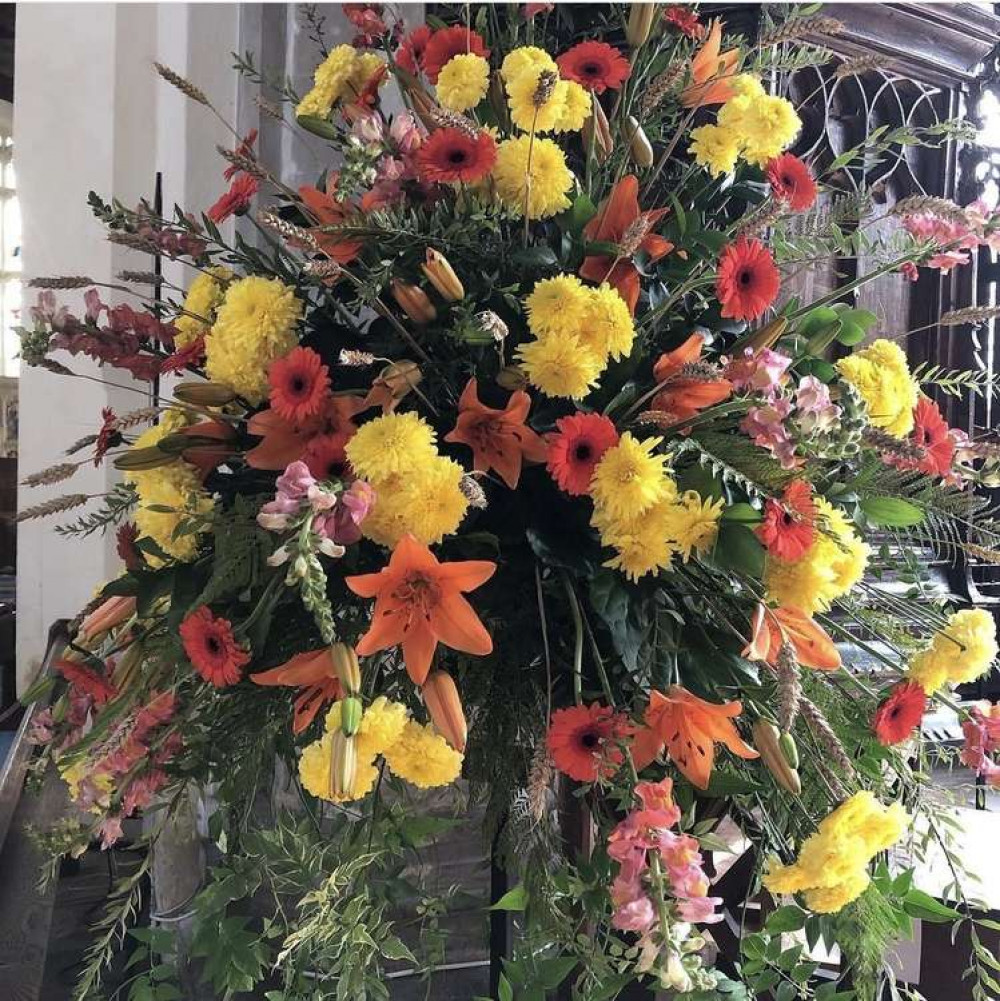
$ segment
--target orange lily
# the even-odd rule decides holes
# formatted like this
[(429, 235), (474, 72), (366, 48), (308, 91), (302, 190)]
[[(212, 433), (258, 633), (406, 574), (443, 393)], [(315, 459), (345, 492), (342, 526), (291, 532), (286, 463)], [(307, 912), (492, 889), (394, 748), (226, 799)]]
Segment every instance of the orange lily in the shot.
[(108, 598), (93, 611), (83, 618), (79, 630), (78, 639), (86, 642), (110, 630), (124, 622), (136, 612), (136, 598), (132, 596), (113, 596)]
[(653, 374), (657, 384), (668, 382), (654, 399), (652, 408), (670, 413), (678, 422), (689, 419), (700, 411), (723, 401), (733, 393), (732, 382), (720, 377), (700, 377), (690, 374), (681, 374), (685, 368), (700, 361), (705, 339), (700, 333), (693, 333), (677, 348), (662, 355), (654, 365)]
[(584, 229), (584, 235), (589, 242), (607, 242), (620, 245), (627, 235), (641, 237), (632, 249), (626, 248), (628, 256), (593, 255), (585, 258), (579, 272), (581, 276), (596, 283), (609, 282), (620, 294), (634, 314), (640, 291), (640, 274), (631, 259), (631, 254), (640, 249), (646, 252), (651, 261), (659, 260), (673, 249), (673, 243), (650, 231), (669, 210), (663, 209), (641, 212), (638, 202), (639, 180), (633, 175), (627, 175), (618, 182), (595, 216)]
[(359, 655), (368, 655), (400, 644), (407, 672), (415, 684), (422, 685), (427, 677), (438, 641), (453, 649), (484, 656), (492, 651), (492, 639), (473, 609), (462, 594), (479, 587), (494, 575), (496, 564), (490, 561), (464, 561), (441, 564), (423, 543), (406, 533), (397, 544), (386, 567), (376, 573), (347, 577), (345, 581), (350, 590), (362, 597), (375, 599), (370, 628), (354, 648)]
[(774, 666), (783, 643), (788, 642), (793, 648), (798, 663), (807, 668), (830, 671), (838, 669), (841, 665), (840, 654), (829, 635), (810, 617), (800, 609), (789, 607), (770, 610), (762, 603), (757, 606), (752, 622), (752, 637), (742, 654), (746, 658), (764, 662)]
[(694, 108), (723, 103), (734, 95), (732, 80), (739, 55), (738, 48), (721, 52), (722, 23), (717, 19), (712, 21), (706, 41), (692, 59), (691, 68), (692, 82), (682, 91), (681, 102), (684, 107)]
[(295, 655), (282, 665), (250, 676), (253, 682), (262, 686), (292, 686), (301, 688), (294, 702), (293, 732), (297, 735), (307, 729), (325, 703), (341, 698), (342, 693), (340, 683), (337, 677), (330, 646)]
[(247, 453), (246, 458), (249, 466), (257, 469), (282, 470), (290, 463), (302, 457), (311, 440), (319, 435), (344, 434), (348, 437), (357, 429), (352, 418), (366, 408), (364, 401), (353, 395), (332, 395), (319, 416), (301, 425), (292, 424), (270, 409), (255, 414), (248, 423), (247, 428), (250, 434), (264, 438), (261, 442)]
[(645, 716), (645, 728), (638, 733), (632, 748), (633, 759), (637, 769), (641, 769), (653, 761), (665, 747), (678, 769), (697, 787), (707, 789), (714, 761), (716, 743), (722, 743), (733, 753), (745, 759), (757, 758), (759, 753), (743, 741), (732, 720), (742, 712), (740, 701), (715, 704), (704, 701), (678, 685), (671, 685), (665, 694), (652, 690)]
[[(335, 199), (329, 194), (309, 186), (302, 186), (297, 191), (309, 211), (318, 221), (319, 226), (336, 226), (345, 224), (353, 213), (353, 207), (348, 203)], [(363, 245), (361, 240), (344, 238), (332, 233), (315, 232), (316, 245), (331, 259), (342, 265), (350, 264), (358, 255)]]
[(467, 384), (458, 403), (459, 412), (456, 427), (445, 437), (445, 441), (468, 445), (473, 451), (474, 470), (481, 471), (495, 469), (509, 488), (516, 488), (520, 475), (523, 460), (542, 462), (546, 460), (547, 447), (543, 438), (525, 425), (531, 402), (528, 394), (520, 390), (514, 392), (503, 410), (486, 407), (479, 401), (477, 381), (473, 376)]
[(416, 363), (408, 360), (402, 360), (388, 364), (374, 380), (363, 402), (364, 409), (379, 406), (384, 414), (392, 413), (403, 399), (420, 384), (423, 378), (422, 373)]
[(210, 472), (235, 453), (235, 449), (228, 444), (236, 438), (235, 432), (231, 425), (223, 421), (206, 421), (180, 429), (181, 433), (194, 438), (215, 440), (217, 444), (199, 442), (183, 452), (182, 457), (185, 461), (197, 468), (202, 480), (206, 478)]

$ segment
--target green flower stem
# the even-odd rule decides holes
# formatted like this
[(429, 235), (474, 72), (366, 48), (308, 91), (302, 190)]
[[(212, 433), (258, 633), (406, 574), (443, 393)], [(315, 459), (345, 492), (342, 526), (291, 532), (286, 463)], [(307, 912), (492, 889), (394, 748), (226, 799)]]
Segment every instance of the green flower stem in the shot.
[(582, 666), (583, 644), (583, 622), (578, 602), (575, 593), (568, 575), (564, 571), (563, 582), (568, 598), (575, 629), (573, 669), (574, 698), (577, 705), (582, 704)]

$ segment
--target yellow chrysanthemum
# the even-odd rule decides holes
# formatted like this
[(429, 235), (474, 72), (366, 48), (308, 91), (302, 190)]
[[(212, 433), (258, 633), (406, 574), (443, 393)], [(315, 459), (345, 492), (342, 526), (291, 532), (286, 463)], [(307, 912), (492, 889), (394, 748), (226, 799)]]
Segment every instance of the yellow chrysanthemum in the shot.
[[(409, 717), (409, 711), (403, 704), (391, 701), (384, 696), (379, 696), (364, 710), (361, 722), (356, 736), (359, 759), (373, 759), (377, 754), (382, 754), (398, 740)], [(332, 732), (340, 728), (342, 701), (337, 701), (332, 705), (325, 718), (325, 731)]]
[[(346, 101), (350, 102), (360, 95), (369, 84), (375, 74), (382, 73), (386, 66), (386, 61), (374, 52), (355, 52), (355, 58), (346, 87), (342, 96)], [(383, 74), (379, 87), (383, 85), (387, 77)]]
[(678, 549), (685, 564), (693, 554), (703, 555), (714, 546), (718, 533), (718, 526), (724, 504), (722, 499), (703, 499), (696, 491), (686, 491), (678, 502), (668, 506), (667, 532), (671, 542)]
[(394, 475), (415, 467), (436, 456), (435, 432), (422, 418), (411, 412), (383, 415), (363, 425), (351, 438), (346, 447), (346, 455), (354, 471), (361, 477), (370, 481), (385, 480)]
[(914, 427), (913, 412), (919, 397), (919, 385), (910, 373), (905, 353), (897, 343), (879, 338), (866, 348), (838, 361), (836, 366), (842, 377), (856, 389), (866, 403), (871, 423), (897, 437), (906, 437)]
[(741, 154), (747, 161), (761, 166), (782, 152), (794, 139), (801, 127), (801, 122), (792, 104), (787, 99), (763, 94), (744, 93), (727, 101), (720, 110), (717, 119), (718, 127), (728, 134), (731, 141), (741, 147)]
[(663, 441), (659, 436), (639, 441), (629, 432), (625, 432), (616, 445), (607, 450), (594, 470), (591, 492), (595, 505), (612, 519), (626, 520), (637, 517), (650, 509), (653, 505), (669, 496), (672, 482), (665, 472), (666, 457), (652, 452)]
[(352, 801), (364, 798), (373, 789), (378, 776), (378, 771), (371, 758), (362, 759), (360, 753), (353, 785), (348, 795), (342, 796), (334, 796), (331, 791), (331, 767), (333, 744), (333, 733), (326, 733), (322, 738), (305, 747), (299, 761), (299, 775), (302, 786), (315, 797), (334, 802)]
[(446, 63), (440, 72), (437, 84), (437, 95), (441, 106), (457, 112), (463, 112), (477, 106), (484, 98), (488, 90), (490, 73), (488, 60), (474, 53), (463, 53), (455, 56)]
[(530, 383), (548, 396), (575, 399), (584, 398), (596, 382), (604, 366), (604, 359), (585, 346), (576, 335), (566, 334), (557, 336), (548, 336), (523, 344), (518, 348), (517, 357)]
[(444, 537), (456, 531), (468, 509), (468, 499), (460, 488), (464, 470), (453, 460), (434, 454), (411, 466), (406, 472), (383, 479), (370, 480), (378, 499), (362, 526), (365, 536), (380, 544), (393, 547), (407, 531), (426, 545), (439, 543)]
[(946, 684), (963, 684), (973, 682), (987, 672), (998, 654), (996, 625), (991, 613), (982, 609), (964, 609), (953, 614), (945, 627), (934, 635), (928, 647), (913, 657), (908, 672), (908, 677), (920, 684), (928, 694), (933, 694)]
[[(549, 138), (521, 136), (503, 141), (498, 146), (496, 162), (492, 176), (498, 196), (513, 216), (522, 216), (527, 202), (527, 212), (529, 219), (547, 218), (568, 208), (571, 204), (568, 195), (574, 184), (574, 178), (566, 163), (565, 157), (559, 146)], [(530, 192), (527, 183), (530, 156)]]
[(553, 130), (563, 117), (566, 110), (568, 83), (552, 76), (556, 71), (533, 65), (505, 82), (512, 124), (524, 131), (539, 133)]
[[(140, 536), (150, 538), (165, 554), (179, 561), (189, 561), (197, 555), (198, 548), (197, 535), (190, 533), (175, 535), (176, 529), (191, 516), (207, 512), (213, 505), (204, 492), (196, 470), (179, 457), (160, 466), (144, 470), (129, 470), (123, 478), (135, 487), (138, 499), (134, 520)], [(182, 410), (168, 410), (163, 415), (160, 423), (146, 430), (132, 445), (133, 450), (151, 448), (167, 435), (176, 432), (188, 424), (188, 418)], [(151, 554), (148, 558), (154, 566), (163, 561)]]
[(638, 516), (626, 518), (612, 518), (601, 507), (595, 508), (592, 523), (600, 533), (602, 544), (616, 550), (616, 555), (605, 562), (605, 566), (619, 570), (632, 580), (637, 581), (646, 574), (669, 568), (677, 549), (670, 539), (670, 521), (677, 492), (674, 480), (667, 478), (665, 497)]
[(797, 860), (791, 865), (773, 864), (764, 879), (765, 886), (773, 892), (783, 894), (804, 893), (807, 905), (816, 912), (833, 913), (858, 897), (868, 886), (867, 867), (872, 858), (898, 841), (911, 820), (899, 802), (884, 808), (868, 790), (855, 794), (837, 808), (819, 824), (817, 832), (802, 843)]
[(550, 55), (542, 49), (532, 46), (523, 46), (513, 50), (504, 58), (501, 68), (501, 77), (508, 82), (528, 69), (547, 69), (558, 72), (557, 65)]
[(753, 99), (761, 98), (767, 96), (766, 91), (759, 79), (753, 75), (744, 73), (733, 77), (729, 85), (734, 97), (745, 97)]
[(185, 348), (199, 337), (207, 334), (214, 320), (216, 310), (223, 300), (226, 284), (232, 280), (235, 274), (227, 268), (219, 266), (198, 274), (190, 285), (183, 303), (184, 312), (194, 315), (180, 315), (173, 322), (178, 332), (173, 342), (177, 348)]
[(455, 750), (429, 726), (419, 724), (411, 720), (407, 722), (400, 737), (385, 753), (385, 758), (393, 773), (414, 785), (423, 789), (446, 785), (456, 780), (460, 776), (463, 758), (462, 754)]
[(698, 165), (706, 168), (714, 178), (734, 171), (741, 147), (729, 131), (716, 125), (707, 124), (692, 130), (689, 151)]
[(843, 512), (834, 508), (824, 498), (817, 498), (818, 528), (814, 542), (798, 560), (788, 561), (771, 556), (767, 561), (764, 578), (768, 596), (780, 604), (798, 608), (810, 614), (829, 609), (833, 601), (847, 593), (863, 577), (870, 549), (855, 532)]
[(334, 48), (314, 72), (314, 86), (302, 99), (296, 109), (296, 116), (326, 117), (334, 104), (342, 95), (357, 68), (358, 53), (351, 45), (344, 44)]
[(574, 335), (580, 330), (591, 302), (589, 291), (575, 275), (561, 274), (538, 282), (525, 300), (529, 328), (536, 337)]
[(631, 353), (635, 332), (634, 321), (627, 305), (616, 289), (605, 283), (598, 288), (587, 289), (587, 306), (578, 332), (579, 340), (602, 358), (612, 357), (618, 359)]
[(264, 399), (268, 391), (267, 370), (274, 360), (289, 353), (297, 345), (298, 337), (296, 328), (302, 314), (302, 305), (292, 288), (275, 279), (252, 276), (233, 282), (227, 289), (222, 303), (218, 309), (215, 323), (206, 339), (206, 372), (210, 380), (229, 387), (255, 405)]
[(592, 113), (592, 100), (590, 92), (585, 88), (575, 81), (564, 81), (565, 86), (563, 110), (554, 127), (555, 132), (575, 132), (581, 130)]

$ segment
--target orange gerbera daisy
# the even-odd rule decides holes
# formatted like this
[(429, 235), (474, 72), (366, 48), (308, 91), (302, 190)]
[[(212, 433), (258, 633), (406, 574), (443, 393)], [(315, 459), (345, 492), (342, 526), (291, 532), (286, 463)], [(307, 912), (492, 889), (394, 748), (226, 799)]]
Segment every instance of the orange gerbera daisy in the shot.
[(589, 491), (595, 468), (606, 451), (618, 443), (619, 434), (612, 420), (604, 415), (592, 413), (577, 413), (557, 419), (555, 432), (548, 437), (547, 468), (560, 489), (572, 496), (585, 496)]
[(738, 48), (721, 52), (722, 23), (717, 19), (711, 22), (706, 41), (694, 56), (691, 65), (691, 83), (682, 91), (681, 102), (685, 107), (692, 108), (722, 103), (734, 96), (732, 81), (739, 56)]
[(264, 439), (247, 453), (246, 460), (253, 469), (283, 470), (290, 463), (302, 458), (313, 439), (320, 436), (338, 434), (352, 435), (356, 429), (353, 418), (367, 407), (357, 395), (345, 394), (329, 396), (320, 415), (300, 424), (289, 422), (271, 408), (256, 414), (248, 422), (247, 431)]
[(716, 290), (723, 317), (744, 320), (752, 320), (761, 316), (777, 296), (780, 286), (780, 277), (772, 256), (768, 249), (758, 240), (742, 237), (724, 247), (720, 255), (717, 269)]
[(805, 480), (794, 480), (784, 488), (781, 501), (770, 497), (765, 504), (763, 523), (755, 530), (758, 537), (770, 554), (782, 560), (793, 561), (801, 558), (814, 542), (816, 533), (815, 522), (816, 514), (811, 485)]
[(558, 710), (553, 713), (547, 736), (547, 745), (556, 768), (573, 779), (583, 782), (593, 782), (601, 778), (610, 778), (624, 762), (624, 755), (619, 743), (631, 730), (626, 718), (609, 707), (595, 703), (588, 706), (580, 705)]
[(619, 50), (604, 42), (589, 40), (577, 44), (561, 55), (556, 60), (562, 77), (576, 82), (597, 94), (602, 94), (607, 89), (619, 89), (630, 74), (630, 66), (628, 61)]
[(230, 622), (224, 618), (214, 616), (208, 606), (202, 606), (186, 616), (179, 628), (179, 634), (186, 654), (197, 672), (214, 687), (224, 687), (237, 683), (240, 679), (242, 667), (250, 661), (250, 654), (241, 648), (234, 636)]
[(520, 390), (514, 392), (503, 410), (486, 407), (479, 401), (477, 380), (473, 377), (469, 380), (459, 400), (457, 425), (443, 440), (469, 446), (473, 453), (473, 466), (476, 471), (495, 469), (509, 488), (517, 488), (523, 461), (545, 462), (547, 448), (544, 439), (524, 424), (531, 404), (529, 394)]
[(482, 179), (493, 169), (497, 158), (497, 147), (493, 136), (483, 130), (474, 136), (458, 128), (447, 127), (436, 129), (422, 145), (416, 154), (417, 165), (421, 179), (435, 183), (461, 182), (472, 183)]
[(293, 733), (300, 734), (310, 725), (324, 703), (341, 698), (341, 686), (336, 674), (330, 647), (326, 646), (321, 649), (297, 654), (280, 666), (251, 675), (249, 679), (260, 686), (282, 686), (297, 687), (301, 689), (294, 702)]
[(752, 622), (752, 637), (741, 656), (775, 665), (782, 646), (786, 642), (791, 644), (798, 663), (804, 667), (820, 670), (837, 670), (841, 665), (840, 654), (829, 635), (809, 616), (799, 609), (788, 607), (769, 609), (762, 603), (757, 606)]
[(427, 677), (438, 641), (456, 650), (483, 656), (492, 651), (492, 639), (463, 593), (476, 589), (492, 577), (497, 565), (490, 561), (464, 561), (441, 564), (423, 543), (406, 533), (398, 542), (387, 566), (377, 573), (347, 577), (345, 581), (350, 590), (362, 597), (375, 599), (370, 628), (355, 647), (358, 655), (368, 655), (400, 644), (407, 672), (416, 685), (422, 684)]
[(717, 375), (710, 366), (702, 366), (704, 372), (698, 367), (706, 339), (700, 333), (693, 333), (679, 347), (662, 355), (654, 365), (653, 374), (657, 384), (666, 383), (654, 399), (652, 408), (669, 413), (679, 422), (690, 418), (702, 410), (725, 400), (732, 394), (733, 387), (730, 381)]
[(311, 439), (303, 454), (302, 458), (308, 467), (311, 474), (318, 480), (336, 481), (345, 479), (350, 474), (350, 465), (346, 458), (346, 445), (352, 435), (344, 430), (335, 433), (319, 435)]
[(319, 413), (330, 390), (329, 368), (324, 365), (318, 353), (309, 348), (298, 346), (287, 355), (272, 362), (268, 371), (271, 408), (284, 419), (293, 423), (301, 423)]
[(743, 709), (739, 700), (716, 705), (700, 699), (679, 685), (671, 685), (665, 694), (652, 690), (645, 716), (645, 728), (637, 735), (632, 751), (636, 766), (639, 770), (649, 764), (665, 747), (671, 759), (682, 773), (698, 788), (707, 788), (714, 762), (715, 743), (722, 743), (733, 753), (745, 759), (757, 758), (759, 754), (742, 740), (733, 722)]
[[(627, 175), (618, 182), (595, 216), (583, 230), (588, 242), (609, 242), (623, 247), (619, 256), (592, 255), (585, 258), (579, 272), (582, 277), (599, 284), (606, 281), (616, 288), (634, 314), (641, 286), (639, 273), (630, 257), (641, 248), (652, 261), (659, 260), (673, 249), (673, 244), (659, 235), (652, 233), (652, 229), (667, 212), (666, 208), (642, 212), (638, 203), (638, 179), (633, 175)], [(627, 237), (630, 247), (621, 246)]]
[[(307, 208), (318, 221), (319, 227), (345, 225), (353, 213), (353, 206), (311, 186), (302, 186), (297, 190)], [(359, 253), (363, 245), (363, 241), (356, 239), (347, 239), (332, 233), (325, 233), (318, 230), (314, 233), (317, 246), (330, 258), (340, 264), (345, 265), (353, 261)], [(336, 179), (331, 178), (329, 184)]]

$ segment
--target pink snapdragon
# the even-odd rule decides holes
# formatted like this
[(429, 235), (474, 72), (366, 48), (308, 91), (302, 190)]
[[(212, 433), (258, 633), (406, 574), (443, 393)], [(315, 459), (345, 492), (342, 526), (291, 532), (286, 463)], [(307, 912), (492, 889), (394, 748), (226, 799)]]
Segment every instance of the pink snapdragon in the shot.
[(829, 432), (836, 427), (842, 414), (842, 408), (832, 403), (829, 387), (814, 376), (805, 376), (799, 382), (795, 399), (796, 421), (801, 431), (806, 435)]
[(776, 395), (763, 405), (750, 408), (740, 425), (740, 429), (745, 433), (760, 447), (768, 449), (779, 461), (783, 469), (793, 469), (801, 465), (801, 460), (795, 456), (795, 444), (788, 432), (785, 423), (792, 410), (792, 401), (786, 396)]
[(974, 771), (976, 775), (983, 778), (991, 788), (1000, 788), (1000, 765), (992, 757), (1000, 748), (1000, 705), (993, 705), (987, 702), (981, 702), (972, 708), (969, 719), (962, 722), (964, 745), (960, 755), (960, 761)]
[(787, 369), (791, 366), (793, 359), (788, 355), (766, 348), (756, 351), (748, 347), (741, 358), (733, 358), (726, 364), (724, 375), (733, 385), (737, 391), (765, 393), (769, 395), (779, 391)]

